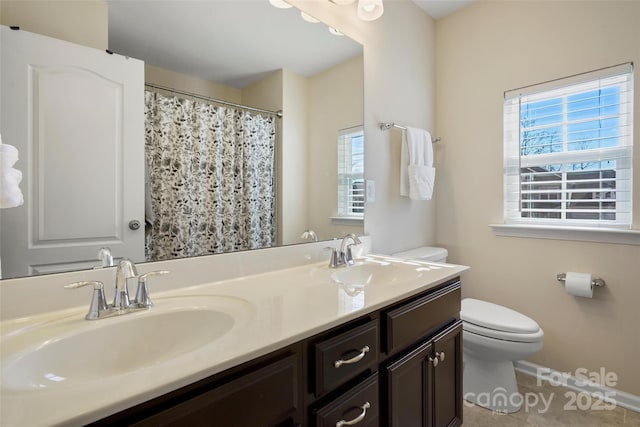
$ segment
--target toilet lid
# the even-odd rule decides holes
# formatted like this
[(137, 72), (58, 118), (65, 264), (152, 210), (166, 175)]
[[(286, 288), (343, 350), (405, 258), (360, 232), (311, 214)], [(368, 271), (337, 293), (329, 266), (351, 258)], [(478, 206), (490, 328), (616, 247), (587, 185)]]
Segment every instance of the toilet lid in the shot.
[(532, 319), (518, 312), (502, 306), (484, 301), (468, 298), (464, 298), (462, 303), (460, 316), (462, 320), (478, 326), (506, 332), (525, 334), (531, 334), (536, 333), (540, 329), (538, 324)]
[(507, 341), (516, 342), (532, 343), (542, 342), (544, 337), (544, 333), (542, 329), (538, 329), (535, 333), (516, 333), (497, 330), (479, 326), (473, 324), (465, 321), (463, 324), (463, 331), (490, 338)]

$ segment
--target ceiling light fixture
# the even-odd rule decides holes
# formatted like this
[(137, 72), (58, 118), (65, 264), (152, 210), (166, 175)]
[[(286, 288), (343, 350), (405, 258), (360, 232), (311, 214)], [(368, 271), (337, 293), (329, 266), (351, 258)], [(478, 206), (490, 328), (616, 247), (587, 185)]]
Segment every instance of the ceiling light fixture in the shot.
[(334, 35), (339, 36), (343, 36), (344, 34), (335, 28), (333, 27), (329, 27), (329, 32)]
[(292, 7), (293, 6), (289, 4), (282, 0), (269, 0), (270, 4), (275, 7), (283, 9), (287, 9)]
[(357, 14), (358, 18), (364, 21), (372, 21), (377, 19), (381, 17), (383, 13), (383, 4), (382, 0), (358, 0), (358, 5)]
[(303, 11), (301, 11), (301, 17), (306, 21), (312, 23), (319, 23), (320, 21), (308, 14)]

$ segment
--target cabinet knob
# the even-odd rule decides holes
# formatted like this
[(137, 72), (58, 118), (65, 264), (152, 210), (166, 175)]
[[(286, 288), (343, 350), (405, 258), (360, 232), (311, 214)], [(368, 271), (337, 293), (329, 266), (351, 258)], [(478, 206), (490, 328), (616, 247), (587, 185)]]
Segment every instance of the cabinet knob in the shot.
[[(363, 359), (365, 356), (370, 350), (369, 346), (365, 345), (360, 351), (358, 355), (357, 355), (352, 358), (344, 360), (342, 359), (338, 360), (334, 362), (334, 368), (338, 368), (344, 364), (352, 364), (357, 362)], [(346, 424), (344, 425), (348, 425), (350, 424)]]
[(439, 363), (444, 362), (445, 358), (445, 353), (443, 352), (436, 352), (434, 357), (429, 356), (429, 361), (434, 365), (432, 366), (437, 367)]
[(437, 357), (433, 357), (429, 356), (429, 361), (433, 364), (434, 368), (438, 366), (439, 362), (437, 355), (435, 356)]
[(371, 404), (367, 401), (360, 407), (362, 411), (357, 417), (349, 421), (343, 420), (338, 421), (335, 425), (335, 427), (351, 426), (356, 424), (362, 421), (366, 416), (367, 409), (371, 408)]

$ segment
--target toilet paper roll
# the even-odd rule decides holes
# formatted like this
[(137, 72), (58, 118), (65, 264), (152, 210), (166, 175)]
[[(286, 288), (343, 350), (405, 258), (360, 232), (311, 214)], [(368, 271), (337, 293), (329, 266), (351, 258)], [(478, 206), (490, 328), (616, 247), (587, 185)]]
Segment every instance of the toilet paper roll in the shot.
[(581, 297), (592, 298), (593, 294), (592, 275), (587, 273), (567, 272), (566, 274), (565, 289), (568, 294), (577, 296)]

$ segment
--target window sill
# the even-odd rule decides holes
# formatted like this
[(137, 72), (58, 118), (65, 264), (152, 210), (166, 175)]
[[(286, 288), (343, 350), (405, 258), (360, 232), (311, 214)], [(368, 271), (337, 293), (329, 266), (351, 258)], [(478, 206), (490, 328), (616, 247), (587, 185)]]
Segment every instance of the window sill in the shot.
[(489, 224), (495, 235), (499, 236), (532, 238), (579, 241), (633, 245), (640, 245), (640, 230), (633, 229), (629, 230), (606, 228), (589, 228), (520, 224)]
[(332, 224), (345, 225), (354, 225), (352, 226), (360, 225), (364, 225), (364, 218), (360, 217), (341, 217), (335, 216), (337, 217), (330, 217)]

